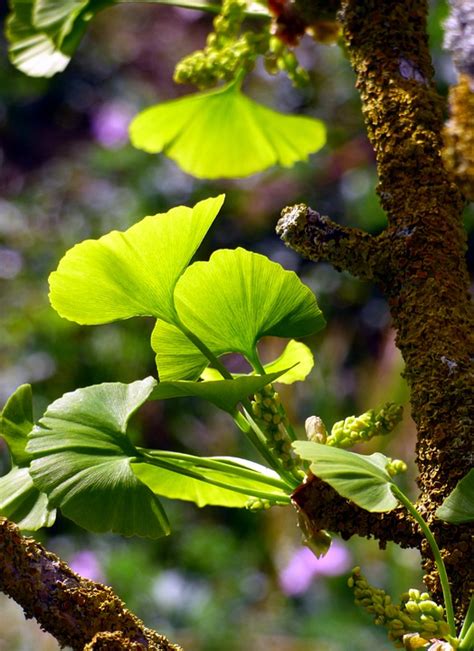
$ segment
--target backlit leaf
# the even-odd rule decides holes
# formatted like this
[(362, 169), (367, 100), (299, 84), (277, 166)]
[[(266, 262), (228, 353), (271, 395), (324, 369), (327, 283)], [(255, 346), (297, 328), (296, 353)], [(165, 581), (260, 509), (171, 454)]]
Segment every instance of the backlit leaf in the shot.
[(266, 373), (272, 373), (280, 371), (284, 369), (289, 369), (275, 381), (278, 383), (291, 384), (297, 381), (304, 381), (314, 366), (314, 358), (310, 349), (303, 343), (292, 339), (288, 343), (281, 355), (272, 362), (264, 365)]
[(15, 466), (4, 476), (0, 478), (0, 515), (8, 518), (24, 530), (34, 531), (42, 527), (49, 527), (53, 525), (56, 517), (56, 510), (49, 505), (48, 498), (44, 493), (40, 493), (34, 485), (27, 468), (20, 468)]
[(174, 208), (166, 213), (145, 218), (124, 232), (113, 231), (97, 240), (87, 240), (71, 248), (60, 262), (57, 270), (50, 275), (50, 299), (53, 306), (62, 317), (83, 324), (98, 324), (141, 315), (148, 315), (172, 321), (176, 319), (173, 304), (174, 287), (221, 208), (225, 196), (221, 195), (200, 202), (192, 208), (182, 206)]
[(292, 445), (299, 456), (311, 462), (310, 469), (316, 476), (329, 484), (342, 496), (350, 500), (362, 508), (372, 512), (383, 512), (392, 510), (397, 506), (398, 502), (391, 489), (393, 482), (385, 467), (389, 460), (384, 455), (377, 453), (368, 456), (362, 455), (346, 450), (309, 441), (295, 441)]
[(233, 82), (223, 87), (173, 100), (145, 109), (130, 124), (130, 135), (133, 146), (150, 153), (162, 152), (175, 161), (185, 171), (199, 178), (244, 177), (276, 165), (290, 167), (298, 161), (307, 160), (309, 154), (317, 151), (325, 144), (325, 129), (322, 122), (308, 117), (282, 114), (255, 102), (240, 92), (238, 83)]
[(436, 513), (437, 517), (447, 522), (454, 524), (459, 524), (474, 520), (474, 469), (471, 469), (458, 483), (450, 495), (445, 500), (441, 506), (437, 509)]
[[(241, 353), (250, 361), (255, 359), (255, 347), (258, 340), (265, 335), (287, 337), (308, 335), (321, 329), (325, 323), (313, 293), (299, 279), (294, 272), (285, 270), (278, 264), (261, 255), (239, 248), (235, 250), (217, 250), (207, 262), (197, 262), (190, 266), (177, 283), (174, 296), (177, 312), (182, 323), (202, 340), (216, 356), (231, 352)], [(157, 362), (160, 379), (197, 378), (208, 362), (193, 344), (185, 342), (182, 333), (178, 334), (174, 328), (164, 327), (158, 322), (152, 335), (152, 347), (157, 353)]]
[(11, 0), (11, 14), (8, 19), (6, 32), (9, 43), (9, 54), (11, 62), (20, 70), (29, 76), (38, 77), (49, 77), (64, 70), (81, 39), (91, 17), (99, 10), (114, 3), (114, 0)]
[(26, 384), (17, 388), (7, 401), (0, 415), (0, 435), (6, 442), (10, 451), (12, 458), (14, 464), (20, 466), (28, 465), (31, 457), (26, 451), (27, 437), (33, 426), (32, 397), (31, 386)]
[[(245, 465), (245, 460), (232, 460), (209, 458), (219, 467), (210, 468), (203, 465), (204, 459), (190, 455), (188, 460), (180, 460), (172, 459), (165, 454), (161, 459), (170, 468), (163, 468), (147, 463), (133, 463), (132, 468), (140, 480), (158, 495), (165, 497), (191, 501), (202, 507), (208, 505), (212, 505), (241, 508), (245, 506), (250, 498), (261, 492), (274, 495), (275, 500), (284, 500), (288, 498), (281, 488), (269, 486), (265, 479), (269, 476), (278, 480), (278, 475), (269, 469), (255, 463), (252, 468)], [(253, 472), (254, 478), (243, 477), (235, 470), (239, 467), (238, 461), (242, 461), (241, 467), (245, 467)], [(208, 483), (205, 479), (232, 485), (248, 492), (244, 493)], [(156, 451), (154, 458), (160, 461), (160, 455)]]
[(188, 381), (160, 382), (152, 392), (150, 399), (163, 399), (190, 396), (200, 397), (214, 404), (219, 408), (230, 413), (234, 412), (238, 403), (248, 396), (253, 395), (268, 384), (276, 380), (285, 369), (266, 376), (244, 376), (230, 380), (204, 381), (196, 382)]
[(156, 383), (152, 377), (131, 384), (109, 383), (88, 387), (66, 394), (49, 406), (43, 417), (32, 431), (27, 449), (33, 456), (30, 473), (37, 488), (48, 495), (50, 504), (60, 507), (63, 513), (82, 527), (95, 532), (112, 531), (126, 535), (137, 535), (156, 538), (169, 533), (168, 521), (161, 505), (154, 494), (134, 475), (129, 464), (139, 454), (126, 435), (128, 420), (150, 395)]
[[(301, 381), (305, 379), (312, 369), (314, 365), (314, 358), (309, 348), (301, 342), (290, 340), (281, 355), (273, 361), (264, 365), (264, 368), (267, 374), (280, 371), (284, 369), (289, 369), (275, 381), (276, 383), (291, 384), (297, 381)], [(211, 367), (206, 367), (201, 374), (201, 378), (206, 381), (217, 380), (221, 378), (219, 371)], [(238, 378), (247, 374), (237, 374)]]

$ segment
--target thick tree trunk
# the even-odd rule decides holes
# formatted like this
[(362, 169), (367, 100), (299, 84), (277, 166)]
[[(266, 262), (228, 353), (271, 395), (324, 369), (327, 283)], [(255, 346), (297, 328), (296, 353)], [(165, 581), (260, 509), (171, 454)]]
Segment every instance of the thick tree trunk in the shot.
[[(405, 375), (411, 390), (412, 415), (417, 425), (417, 458), (420, 494), (418, 505), (430, 522), (444, 553), (458, 616), (465, 610), (473, 586), (472, 527), (445, 525), (435, 518), (434, 511), (473, 465), (473, 427), (472, 356), (473, 308), (468, 295), (469, 280), (465, 260), (466, 238), (462, 223), (463, 198), (442, 162), (442, 105), (432, 83), (433, 74), (427, 41), (426, 22), (427, 8), (425, 0), (348, 0), (342, 3), (341, 19), (347, 48), (356, 76), (369, 137), (376, 153), (380, 201), (387, 214), (388, 227), (380, 236), (372, 237), (358, 230), (343, 229), (314, 211), (298, 206), (285, 210), (278, 228), (285, 241), (312, 260), (324, 259), (361, 277), (372, 279), (381, 286), (389, 303), (398, 344), (405, 362)], [(373, 535), (384, 541), (389, 539), (411, 546), (415, 526), (406, 524), (406, 513), (396, 513), (388, 516), (367, 515)], [(316, 481), (297, 492), (296, 501), (321, 528), (334, 529), (334, 503), (326, 510)], [(341, 500), (338, 510), (344, 512), (344, 533), (370, 534), (365, 524), (360, 527), (358, 510)], [(439, 587), (428, 547), (421, 544), (427, 587), (434, 593), (439, 593)]]

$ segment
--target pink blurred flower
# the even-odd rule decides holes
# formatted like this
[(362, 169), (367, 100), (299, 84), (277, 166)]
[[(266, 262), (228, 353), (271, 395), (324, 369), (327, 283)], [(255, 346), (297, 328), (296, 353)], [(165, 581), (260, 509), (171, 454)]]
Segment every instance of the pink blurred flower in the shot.
[(109, 149), (114, 149), (120, 147), (128, 141), (128, 126), (133, 116), (134, 110), (130, 105), (124, 102), (111, 101), (104, 104), (95, 112), (92, 118), (92, 132), (95, 138), (100, 144)]
[(320, 576), (338, 576), (348, 570), (351, 565), (351, 560), (349, 552), (346, 547), (339, 540), (334, 540), (327, 554), (318, 559), (308, 547), (302, 547), (296, 550), (288, 563), (282, 570), (279, 575), (279, 582), (283, 592), (289, 596), (297, 596), (302, 594), (307, 591), (315, 577)]
[(83, 577), (93, 581), (104, 582), (105, 578), (102, 569), (95, 553), (89, 550), (83, 550), (76, 553), (72, 558), (69, 564), (72, 570)]

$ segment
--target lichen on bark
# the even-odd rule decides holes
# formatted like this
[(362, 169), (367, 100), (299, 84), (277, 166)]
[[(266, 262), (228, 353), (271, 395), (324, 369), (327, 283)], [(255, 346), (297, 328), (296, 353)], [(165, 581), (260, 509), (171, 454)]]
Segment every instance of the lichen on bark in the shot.
[(180, 647), (169, 642), (165, 637), (146, 627), (141, 620), (131, 613), (109, 587), (83, 578), (76, 574), (56, 555), (47, 551), (35, 539), (23, 537), (20, 533), (18, 527), (4, 518), (0, 518), (0, 590), (12, 598), (21, 605), (27, 618), (34, 617), (42, 627), (54, 636), (61, 645), (72, 647), (74, 651), (106, 649), (145, 651), (180, 651)]
[[(388, 219), (388, 228), (375, 239), (377, 254), (366, 257), (368, 265), (361, 277), (373, 277), (381, 287), (389, 303), (397, 343), (405, 362), (405, 375), (411, 390), (412, 415), (417, 425), (417, 454), (419, 495), (418, 506), (429, 521), (443, 550), (459, 615), (465, 610), (472, 587), (472, 562), (471, 527), (446, 525), (435, 519), (435, 510), (472, 466), (473, 456), (472, 432), (474, 403), (472, 392), (472, 339), (474, 315), (468, 292), (469, 282), (465, 260), (466, 238), (462, 223), (463, 198), (442, 160), (443, 104), (435, 89), (426, 28), (427, 4), (425, 0), (344, 0), (340, 14), (347, 51), (355, 72), (368, 134), (376, 155), (379, 197)], [(345, 238), (333, 244), (339, 251), (324, 249), (324, 239), (313, 232), (311, 246), (318, 251), (316, 258), (337, 262), (336, 266), (356, 272)], [(427, 574), (425, 578), (428, 588), (439, 597), (439, 584), (428, 547), (422, 543), (421, 549)], [(319, 509), (319, 526), (329, 529)], [(358, 526), (355, 519), (351, 525), (344, 524), (356, 534)], [(355, 236), (365, 247), (367, 239), (354, 231)], [(301, 249), (301, 232), (296, 247)], [(393, 530), (393, 540), (401, 537)], [(312, 504), (307, 494), (306, 504)]]

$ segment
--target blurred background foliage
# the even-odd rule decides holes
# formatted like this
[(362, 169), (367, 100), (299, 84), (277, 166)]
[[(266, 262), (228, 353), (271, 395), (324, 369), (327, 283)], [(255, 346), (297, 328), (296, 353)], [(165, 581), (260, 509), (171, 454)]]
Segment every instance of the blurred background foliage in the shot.
[[(377, 233), (386, 223), (375, 193), (376, 178), (373, 155), (366, 137), (351, 69), (341, 48), (321, 45), (305, 38), (299, 49), (300, 60), (310, 70), (312, 85), (296, 92), (285, 77), (269, 78), (259, 67), (246, 84), (250, 96), (278, 109), (308, 114), (323, 120), (328, 127), (328, 143), (321, 152), (290, 170), (275, 169), (238, 181), (199, 182), (181, 171), (168, 159), (134, 150), (128, 142), (127, 125), (140, 108), (191, 91), (172, 84), (174, 63), (204, 43), (212, 17), (188, 10), (139, 4), (108, 8), (94, 20), (78, 52), (64, 73), (49, 80), (27, 78), (8, 63), (5, 41), (0, 42), (0, 406), (20, 383), (33, 383), (36, 415), (65, 391), (104, 381), (129, 382), (156, 372), (149, 340), (153, 320), (140, 319), (85, 329), (60, 319), (47, 303), (47, 278), (65, 251), (77, 241), (129, 226), (142, 217), (226, 191), (226, 205), (198, 254), (205, 260), (214, 248), (244, 246), (295, 270), (314, 291), (329, 324), (310, 342), (317, 364), (307, 383), (281, 388), (281, 396), (301, 433), (305, 417), (317, 413), (327, 424), (394, 399), (407, 404), (407, 389), (400, 375), (403, 366), (395, 344), (387, 305), (375, 288), (323, 264), (308, 263), (284, 247), (273, 232), (280, 210), (287, 204), (305, 202), (333, 219)], [(326, 558), (317, 560), (301, 544), (294, 511), (280, 508), (258, 514), (172, 502), (167, 505), (173, 530), (169, 538), (153, 542), (116, 536), (91, 536), (61, 517), (52, 529), (36, 534), (48, 548), (58, 553), (82, 575), (108, 583), (146, 623), (193, 651), (267, 649), (278, 651), (391, 649), (383, 634), (352, 603), (345, 581), (349, 568), (359, 563), (372, 581), (396, 595), (421, 583), (417, 552), (391, 547), (382, 553), (373, 541), (336, 541)], [(147, 445), (206, 454), (250, 454), (228, 416), (192, 399), (146, 404), (133, 421), (134, 434)], [(19, 651), (58, 649), (56, 642), (33, 623), (24, 621), (21, 610), (5, 597), (0, 597), (0, 650)], [(439, 90), (444, 94), (455, 77), (449, 55), (442, 50), (442, 19), (446, 14), (445, 2), (432, 2), (430, 33)], [(408, 489), (414, 494), (414, 427), (407, 408), (404, 421), (389, 439), (375, 442), (385, 453), (412, 461), (406, 478)], [(0, 446), (0, 472), (8, 468), (7, 451)], [(474, 213), (466, 210), (466, 223), (472, 231)], [(267, 340), (263, 348), (274, 354), (275, 341)], [(0, 17), (4, 22), (8, 8), (1, 4)]]

